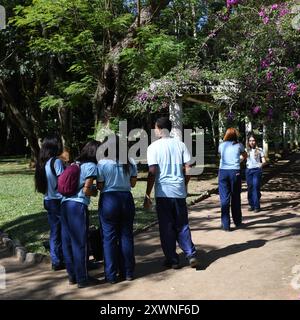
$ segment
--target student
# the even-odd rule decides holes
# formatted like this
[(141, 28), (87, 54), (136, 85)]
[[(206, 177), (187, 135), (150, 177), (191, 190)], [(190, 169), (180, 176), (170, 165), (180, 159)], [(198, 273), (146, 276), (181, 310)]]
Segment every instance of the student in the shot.
[(88, 208), (91, 196), (97, 196), (97, 191), (93, 183), (97, 176), (97, 165), (96, 154), (100, 143), (94, 140), (92, 140), (84, 146), (75, 165), (80, 165), (80, 173), (78, 185), (78, 191), (73, 196), (63, 197), (62, 204), (62, 229), (63, 251), (70, 284), (77, 284), (78, 288), (83, 288), (100, 283), (96, 278), (89, 277), (87, 268), (88, 256), (88, 231), (89, 225)]
[(230, 216), (229, 212), (231, 204), (231, 210), (233, 221), (236, 227), (240, 226), (242, 222), (241, 201), (241, 183), (240, 162), (247, 158), (247, 154), (243, 145), (238, 142), (238, 131), (234, 128), (228, 128), (223, 141), (219, 147), (219, 152), (221, 157), (220, 161), (219, 176), (219, 193), (221, 204), (221, 213), (222, 229), (226, 231), (230, 231)]
[(44, 207), (47, 211), (48, 215), (48, 220), (50, 227), (50, 238), (49, 242), (50, 246), (50, 254), (52, 265), (52, 269), (55, 271), (61, 270), (65, 268), (63, 261), (61, 233), (61, 203), (62, 195), (58, 193), (57, 186), (57, 179), (59, 175), (61, 175), (64, 170), (63, 162), (57, 158), (62, 152), (62, 144), (60, 139), (55, 136), (44, 138), (36, 165), (35, 174), (35, 187), (37, 191), (44, 194)]
[(164, 254), (166, 259), (164, 265), (171, 268), (176, 269), (180, 267), (178, 254), (176, 252), (176, 240), (183, 251), (191, 267), (197, 267), (198, 263), (196, 256), (196, 250), (191, 238), (191, 234), (189, 226), (187, 206), (186, 204), (187, 186), (189, 179), (188, 173), (189, 167), (188, 162), (192, 159), (184, 143), (175, 138), (170, 137), (172, 125), (171, 121), (165, 117), (157, 119), (155, 126), (155, 134), (160, 138), (148, 147), (147, 154), (147, 158), (149, 169), (147, 188), (144, 203), (146, 209), (151, 207), (151, 200), (150, 195), (155, 182), (155, 190), (156, 208), (158, 217), (161, 243)]
[(118, 272), (120, 278), (129, 281), (133, 280), (133, 276), (135, 264), (133, 228), (133, 224), (135, 213), (135, 204), (131, 192), (131, 188), (135, 187), (137, 179), (137, 168), (133, 160), (127, 158), (127, 163), (120, 163), (119, 154), (119, 138), (117, 135), (115, 147), (115, 157), (108, 157), (99, 161), (98, 166), (98, 187), (101, 191), (99, 203), (99, 213), (100, 223), (103, 233), (103, 242), (105, 273), (106, 281), (113, 284), (117, 282)]
[(252, 133), (248, 138), (248, 146), (247, 151), (248, 155), (247, 162), (246, 174), (246, 178), (248, 189), (248, 195), (249, 211), (253, 211), (258, 212), (260, 211), (260, 201), (261, 195), (260, 191), (262, 174), (262, 168), (266, 163), (265, 155), (262, 149), (257, 146), (255, 137)]

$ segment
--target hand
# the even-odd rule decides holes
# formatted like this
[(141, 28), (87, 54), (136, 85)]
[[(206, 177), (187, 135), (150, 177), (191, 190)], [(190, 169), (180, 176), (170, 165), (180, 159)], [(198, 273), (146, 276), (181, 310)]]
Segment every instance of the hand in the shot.
[(145, 194), (144, 203), (144, 209), (149, 210), (150, 210), (152, 206), (152, 202), (150, 196), (146, 195)]

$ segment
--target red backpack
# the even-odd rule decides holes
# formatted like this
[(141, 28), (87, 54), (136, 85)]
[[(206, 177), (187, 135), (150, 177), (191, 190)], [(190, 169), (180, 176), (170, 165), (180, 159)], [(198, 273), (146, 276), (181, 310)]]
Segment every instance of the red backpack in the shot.
[(64, 196), (70, 197), (71, 196), (75, 195), (78, 191), (79, 187), (80, 171), (80, 164), (74, 163), (73, 163), (64, 170), (62, 174), (58, 177), (58, 192)]

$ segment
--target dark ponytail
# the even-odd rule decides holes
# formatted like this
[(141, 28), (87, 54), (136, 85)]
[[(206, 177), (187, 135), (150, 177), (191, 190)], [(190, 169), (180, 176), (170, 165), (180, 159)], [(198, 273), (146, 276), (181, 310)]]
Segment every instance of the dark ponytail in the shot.
[(47, 161), (53, 157), (59, 156), (62, 152), (62, 144), (61, 139), (55, 136), (51, 136), (44, 139), (40, 150), (39, 156), (36, 163), (35, 176), (35, 190), (40, 193), (45, 194), (47, 191), (47, 180), (45, 168)]

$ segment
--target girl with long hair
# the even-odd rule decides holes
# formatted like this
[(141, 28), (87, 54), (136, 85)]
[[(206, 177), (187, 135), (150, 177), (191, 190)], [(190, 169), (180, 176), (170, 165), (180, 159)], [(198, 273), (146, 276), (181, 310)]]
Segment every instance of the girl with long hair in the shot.
[[(133, 231), (133, 224), (135, 213), (135, 204), (131, 192), (131, 188), (135, 186), (137, 179), (137, 167), (133, 160), (128, 158), (121, 164), (119, 153), (119, 137), (117, 136), (113, 144), (109, 145), (115, 149), (114, 155), (100, 160), (98, 164), (98, 187), (101, 191), (99, 203), (99, 212), (100, 224), (102, 227), (105, 273), (106, 281), (116, 284), (118, 275), (122, 279), (129, 281), (133, 279), (133, 275), (135, 263)], [(121, 150), (128, 155), (127, 142), (126, 140), (126, 150)]]
[(60, 176), (64, 170), (63, 162), (57, 158), (62, 152), (62, 140), (55, 136), (49, 136), (43, 140), (38, 159), (36, 163), (35, 176), (35, 186), (36, 190), (44, 195), (44, 207), (47, 211), (48, 215), (48, 220), (50, 227), (50, 254), (52, 265), (52, 269), (55, 271), (60, 270), (64, 268), (62, 248), (61, 231), (61, 205), (62, 195), (58, 193), (57, 184), (58, 176)]
[(239, 132), (234, 128), (228, 128), (223, 140), (219, 147), (219, 153), (221, 157), (220, 161), (219, 176), (219, 193), (221, 204), (221, 212), (222, 229), (226, 231), (230, 231), (230, 216), (229, 212), (231, 207), (232, 218), (236, 227), (240, 226), (242, 222), (241, 201), (241, 183), (240, 162), (248, 157), (244, 147), (238, 140)]
[(63, 197), (62, 204), (62, 233), (63, 251), (70, 284), (77, 284), (78, 288), (84, 288), (93, 285), (98, 284), (98, 280), (89, 276), (87, 264), (88, 260), (88, 233), (89, 223), (88, 206), (90, 203), (90, 196), (97, 196), (96, 186), (93, 186), (93, 182), (97, 176), (97, 163), (96, 156), (98, 148), (100, 145), (99, 141), (92, 140), (85, 145), (81, 151), (80, 155), (77, 159), (76, 163), (80, 168), (78, 187), (77, 191), (74, 195)]
[(253, 211), (258, 212), (260, 211), (260, 202), (261, 194), (260, 190), (261, 186), (262, 170), (263, 167), (266, 163), (265, 155), (262, 149), (258, 147), (256, 141), (256, 137), (252, 134), (248, 135), (247, 151), (248, 157), (247, 159), (246, 178), (248, 190), (248, 195), (249, 211)]

